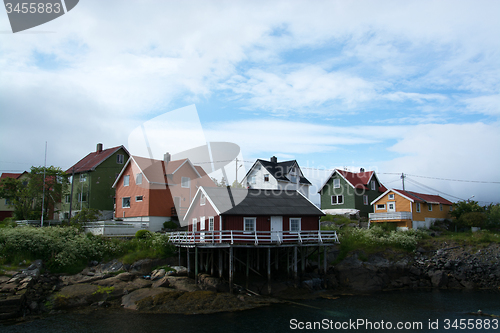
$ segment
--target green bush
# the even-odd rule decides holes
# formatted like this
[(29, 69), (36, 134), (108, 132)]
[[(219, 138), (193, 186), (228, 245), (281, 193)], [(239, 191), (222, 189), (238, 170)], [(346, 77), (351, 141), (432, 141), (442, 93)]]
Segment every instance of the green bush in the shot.
[(481, 228), (485, 226), (487, 218), (486, 214), (482, 212), (469, 212), (462, 214), (458, 220), (458, 222), (459, 226), (464, 227), (479, 227)]
[(163, 228), (166, 229), (177, 229), (178, 227), (177, 223), (176, 223), (172, 221), (165, 221), (163, 224)]
[(138, 230), (135, 235), (135, 238), (140, 239), (145, 239), (150, 238), (152, 237), (152, 233), (148, 230)]

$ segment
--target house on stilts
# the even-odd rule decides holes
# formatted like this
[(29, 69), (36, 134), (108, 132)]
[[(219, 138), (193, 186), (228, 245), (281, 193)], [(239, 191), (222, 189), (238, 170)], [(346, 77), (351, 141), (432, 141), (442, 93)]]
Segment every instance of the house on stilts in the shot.
[[(268, 282), (270, 282), (272, 271), (285, 270), (297, 278), (299, 264), (303, 272), (310, 257), (317, 259), (319, 269), (321, 255), (329, 247), (339, 242), (335, 231), (320, 231), (320, 217), (325, 214), (298, 190), (237, 189), (228, 187), (200, 187), (187, 211), (184, 219), (188, 224), (188, 231), (170, 233), (170, 241), (177, 246), (186, 249), (188, 272), (191, 272), (192, 258), (194, 254), (194, 272), (196, 277), (202, 269), (213, 274), (217, 271), (220, 278), (228, 273), (230, 289), (232, 289), (236, 263), (245, 269), (247, 285), (250, 270), (259, 275), (264, 276), (263, 271), (267, 273)], [(327, 270), (326, 255), (323, 255), (323, 272)]]

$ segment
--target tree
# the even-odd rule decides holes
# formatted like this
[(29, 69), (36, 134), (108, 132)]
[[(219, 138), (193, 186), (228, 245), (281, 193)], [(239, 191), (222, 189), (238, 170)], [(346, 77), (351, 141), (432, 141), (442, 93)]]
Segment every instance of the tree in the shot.
[[(41, 218), (42, 202), (44, 206), (44, 219), (50, 213), (55, 210), (55, 205), (61, 201), (63, 196), (67, 193), (69, 182), (67, 174), (58, 167), (51, 166), (49, 167), (32, 167), (30, 173), (26, 173), (26, 178), (22, 179), (4, 178), (0, 184), (0, 196), (8, 200), (9, 206), (14, 208), (14, 217), (17, 219), (37, 219)], [(44, 173), (45, 175), (45, 183), (44, 180)]]
[(457, 220), (459, 220), (462, 215), (466, 213), (475, 212), (481, 212), (481, 213), (485, 211), (484, 207), (480, 206), (477, 201), (471, 201), (467, 200), (467, 201), (463, 200), (453, 204), (453, 210), (449, 214)]

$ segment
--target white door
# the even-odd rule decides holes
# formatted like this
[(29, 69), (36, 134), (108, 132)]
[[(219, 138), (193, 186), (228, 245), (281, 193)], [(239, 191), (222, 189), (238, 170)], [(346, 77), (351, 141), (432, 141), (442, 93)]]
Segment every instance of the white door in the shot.
[[(200, 219), (200, 231), (205, 230), (205, 216), (201, 216)], [(200, 241), (203, 242), (204, 242), (205, 238), (205, 232), (201, 232), (200, 235)]]
[(271, 216), (271, 241), (282, 241), (283, 221), (283, 220), (282, 216)]
[(390, 212), (394, 212), (396, 211), (396, 207), (395, 202), (388, 202), (387, 205), (387, 211)]

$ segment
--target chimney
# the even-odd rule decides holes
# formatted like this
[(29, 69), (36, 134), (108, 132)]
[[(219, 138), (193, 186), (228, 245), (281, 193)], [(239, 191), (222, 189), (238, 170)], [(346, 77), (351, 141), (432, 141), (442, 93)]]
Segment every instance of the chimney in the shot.
[(276, 156), (272, 156), (270, 159), (270, 162), (276, 164), (277, 164), (277, 157)]
[(360, 168), (360, 173), (365, 172), (365, 169), (364, 168)]
[(96, 148), (96, 152), (98, 153), (102, 152), (103, 148), (103, 144), (102, 143), (98, 143)]
[(166, 163), (170, 162), (171, 158), (171, 154), (167, 152), (167, 153), (164, 154), (164, 162)]

